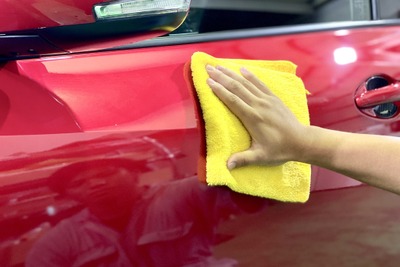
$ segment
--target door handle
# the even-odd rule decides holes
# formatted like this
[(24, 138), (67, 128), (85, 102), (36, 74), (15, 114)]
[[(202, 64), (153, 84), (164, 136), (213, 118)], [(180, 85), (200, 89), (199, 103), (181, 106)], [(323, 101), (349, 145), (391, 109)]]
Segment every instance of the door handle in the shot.
[(358, 96), (357, 96), (355, 100), (358, 107), (361, 108), (368, 108), (381, 104), (392, 102), (400, 101), (400, 82), (396, 82), (396, 83), (388, 85), (383, 87), (377, 88), (374, 90), (366, 91)]
[(382, 119), (387, 119), (392, 118), (398, 115), (400, 111), (400, 82), (386, 75), (377, 75), (371, 77), (361, 84), (357, 90), (355, 96), (355, 103), (358, 109), (363, 113), (371, 117)]

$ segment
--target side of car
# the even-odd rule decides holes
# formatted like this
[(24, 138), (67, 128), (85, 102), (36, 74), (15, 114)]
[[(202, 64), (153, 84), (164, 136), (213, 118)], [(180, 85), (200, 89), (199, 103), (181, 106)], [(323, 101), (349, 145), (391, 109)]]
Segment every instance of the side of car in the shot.
[[(367, 82), (374, 77), (384, 77), (389, 84), (399, 78), (399, 40), (400, 24), (398, 20), (375, 20), (380, 16), (389, 18), (397, 3), (388, 1), (314, 1), (314, 7), (306, 1), (288, 1), (278, 5), (277, 1), (239, 1), (235, 4), (222, 0), (206, 4), (202, 1), (192, 1), (192, 8), (185, 23), (167, 36), (96, 52), (66, 53), (4, 61), (0, 70), (1, 87), (0, 92), (0, 139), (4, 145), (0, 151), (0, 230), (0, 248), (0, 262), (2, 266), (62, 266), (102, 266), (194, 266), (300, 266), (396, 266), (399, 249), (394, 233), (398, 232), (396, 196), (367, 186), (324, 169), (313, 167), (311, 199), (305, 204), (283, 203), (237, 195), (224, 188), (212, 188), (199, 184), (196, 179), (197, 165), (203, 133), (198, 126), (201, 117), (194, 93), (189, 90), (190, 76), (184, 69), (194, 51), (202, 51), (216, 57), (273, 60), (289, 60), (298, 65), (297, 74), (311, 93), (308, 98), (311, 124), (338, 130), (399, 136), (399, 98), (363, 107), (357, 104), (357, 90), (367, 90)], [(148, 192), (123, 231), (111, 231), (94, 223), (85, 211), (89, 205), (101, 205), (103, 213), (110, 214), (124, 209), (119, 201), (112, 205), (114, 189), (91, 195), (86, 191), (80, 191), (82, 195), (90, 195), (91, 199), (73, 198), (63, 190), (57, 191), (49, 182), (59, 170), (83, 161), (103, 163), (105, 159), (122, 159), (131, 161), (136, 171), (138, 185)], [(85, 229), (95, 229), (102, 237), (92, 242)], [(95, 172), (104, 176), (106, 181), (113, 181), (113, 169), (107, 169), (111, 173)], [(71, 228), (84, 232), (67, 232)], [(124, 194), (123, 185), (117, 193)]]

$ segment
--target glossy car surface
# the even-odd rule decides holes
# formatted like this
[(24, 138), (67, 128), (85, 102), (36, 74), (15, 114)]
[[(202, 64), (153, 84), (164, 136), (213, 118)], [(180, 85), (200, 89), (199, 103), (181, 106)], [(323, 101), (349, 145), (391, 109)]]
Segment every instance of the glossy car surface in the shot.
[[(372, 76), (387, 77), (392, 85), (399, 79), (400, 25), (398, 20), (338, 22), (224, 31), (190, 34), (186, 28), (168, 36), (97, 52), (63, 53), (4, 60), (0, 65), (0, 234), (0, 266), (27, 266), (31, 267), (62, 266), (397, 266), (400, 255), (397, 196), (365, 185), (321, 168), (313, 167), (311, 197), (306, 204), (283, 203), (236, 194), (222, 187), (207, 187), (197, 181), (197, 162), (204, 133), (200, 131), (201, 118), (189, 75), (185, 67), (194, 51), (202, 51), (216, 57), (264, 60), (289, 60), (298, 65), (297, 73), (311, 93), (308, 97), (311, 123), (318, 126), (345, 131), (399, 136), (400, 127), (399, 100), (395, 84), (376, 103), (380, 85), (372, 97), (367, 90), (367, 82)], [(374, 105), (360, 106), (356, 99), (363, 93)], [(374, 109), (380, 105), (379, 113), (391, 115), (379, 117)]]

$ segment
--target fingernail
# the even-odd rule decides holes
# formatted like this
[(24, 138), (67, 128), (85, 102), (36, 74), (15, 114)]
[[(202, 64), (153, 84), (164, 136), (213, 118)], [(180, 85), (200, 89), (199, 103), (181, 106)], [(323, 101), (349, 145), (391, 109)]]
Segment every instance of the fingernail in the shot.
[(228, 169), (231, 170), (235, 168), (236, 166), (236, 162), (234, 161), (230, 162), (228, 164)]
[(250, 73), (246, 68), (242, 67), (241, 66), (240, 70), (242, 74), (249, 74)]
[(213, 79), (209, 78), (208, 77), (207, 82), (209, 85), (214, 85), (216, 83)]
[(218, 70), (224, 70), (225, 68), (219, 65), (218, 64), (215, 68)]
[(206, 70), (209, 71), (213, 71), (216, 69), (212, 66), (207, 64), (206, 66)]

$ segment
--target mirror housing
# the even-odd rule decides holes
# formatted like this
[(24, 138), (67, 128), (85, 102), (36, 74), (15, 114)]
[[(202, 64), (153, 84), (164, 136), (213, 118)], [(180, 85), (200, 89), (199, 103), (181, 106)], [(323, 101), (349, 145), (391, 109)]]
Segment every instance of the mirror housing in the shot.
[(180, 26), (187, 16), (190, 5), (190, 0), (121, 0), (114, 1), (78, 0), (11, 0), (0, 2), (0, 60), (8, 60), (35, 57), (49, 55), (101, 50), (144, 40), (167, 34)]

